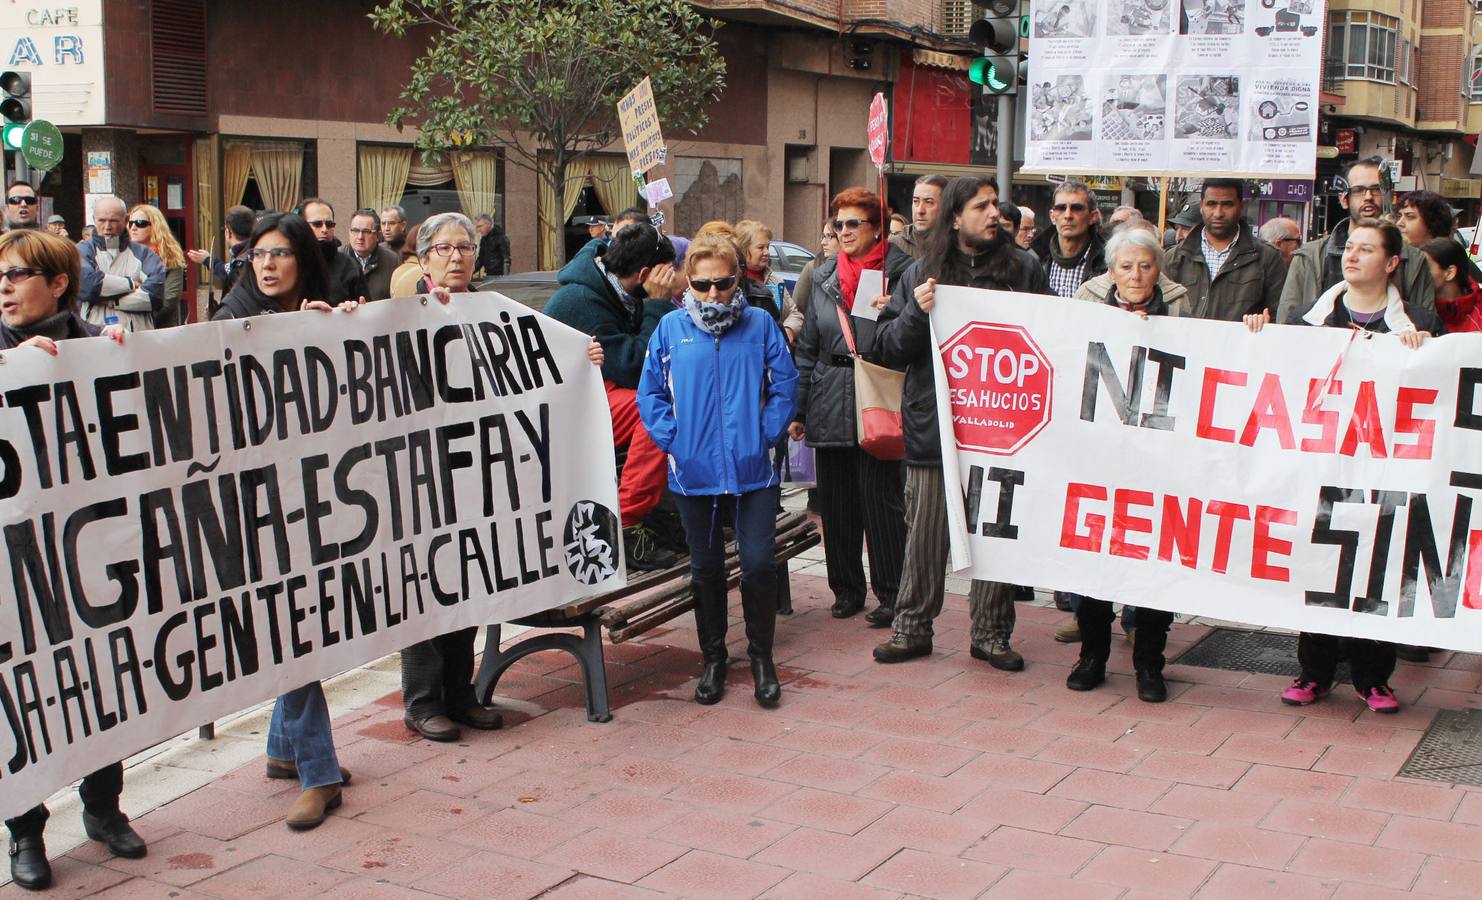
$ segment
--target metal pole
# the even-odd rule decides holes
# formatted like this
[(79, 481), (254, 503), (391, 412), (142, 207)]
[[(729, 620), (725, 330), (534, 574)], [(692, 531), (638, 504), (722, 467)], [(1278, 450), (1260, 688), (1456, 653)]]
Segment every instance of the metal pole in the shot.
[(997, 147), (997, 181), (998, 195), (1001, 200), (1011, 200), (1013, 152), (1015, 134), (1015, 103), (1012, 95), (999, 95), (997, 99), (998, 110), (997, 125), (998, 136)]

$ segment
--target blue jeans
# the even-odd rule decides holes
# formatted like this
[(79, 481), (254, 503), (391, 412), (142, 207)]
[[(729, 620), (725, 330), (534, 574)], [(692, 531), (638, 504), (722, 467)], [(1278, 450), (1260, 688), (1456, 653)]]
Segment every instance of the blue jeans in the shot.
[(750, 580), (775, 567), (775, 531), (779, 489), (775, 486), (737, 495), (673, 495), (690, 547), (692, 578), (697, 582), (723, 577), (725, 559), (721, 515), (722, 505), (732, 506), (742, 578)]
[(334, 745), (330, 716), (321, 684), (316, 681), (279, 696), (276, 701), (267, 738), (267, 756), (282, 761), (291, 761), (296, 765), (302, 789), (341, 783), (341, 773)]

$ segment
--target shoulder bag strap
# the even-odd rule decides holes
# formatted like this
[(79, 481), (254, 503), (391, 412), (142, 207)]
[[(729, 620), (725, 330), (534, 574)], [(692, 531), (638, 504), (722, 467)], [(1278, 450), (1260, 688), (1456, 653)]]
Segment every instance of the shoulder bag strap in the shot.
[(858, 357), (852, 326), (849, 317), (838, 303), (830, 301), (834, 306), (839, 319), (840, 324), (843, 335), (851, 356)]

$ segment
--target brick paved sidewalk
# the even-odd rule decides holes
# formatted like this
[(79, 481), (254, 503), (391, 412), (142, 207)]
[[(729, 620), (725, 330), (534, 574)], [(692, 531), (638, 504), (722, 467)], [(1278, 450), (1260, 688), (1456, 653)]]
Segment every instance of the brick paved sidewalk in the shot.
[[(1477, 706), (1482, 659), (1442, 653), (1430, 667), (1401, 664), (1394, 685), (1406, 708), (1396, 717), (1370, 715), (1349, 689), (1302, 711), (1278, 703), (1279, 677), (1170, 666), (1171, 703), (1150, 706), (1134, 699), (1128, 647), (1118, 640), (1107, 687), (1082, 695), (1063, 688), (1077, 649), (1051, 639), (1064, 613), (1022, 605), (1015, 643), (1029, 661), (1025, 672), (1004, 674), (968, 657), (965, 598), (950, 595), (931, 658), (888, 667), (872, 663), (868, 650), (884, 633), (829, 618), (822, 578), (794, 575), (796, 615), (780, 620), (777, 651), (784, 681), (784, 704), (771, 713), (754, 706), (739, 621), (733, 618), (731, 691), (718, 707), (689, 702), (699, 662), (689, 622), (608, 650), (615, 719), (605, 726), (585, 722), (576, 666), (568, 655), (548, 653), (521, 661), (500, 686), (509, 727), (446, 746), (415, 739), (403, 728), (398, 694), (337, 721), (342, 762), (356, 774), (341, 810), (316, 831), (294, 835), (281, 822), (296, 787), (262, 778), (260, 759), (136, 820), (151, 853), (140, 861), (112, 859), (89, 843), (54, 861), (58, 894), (145, 897), (332, 896), (623, 897), (1142, 897), (1146, 896), (1378, 898), (1405, 893), (1476, 897), (1482, 886), (1482, 792), (1393, 777), (1438, 708)], [(1175, 625), (1170, 659), (1205, 634), (1204, 625)], [(10, 884), (0, 898), (26, 895)]]

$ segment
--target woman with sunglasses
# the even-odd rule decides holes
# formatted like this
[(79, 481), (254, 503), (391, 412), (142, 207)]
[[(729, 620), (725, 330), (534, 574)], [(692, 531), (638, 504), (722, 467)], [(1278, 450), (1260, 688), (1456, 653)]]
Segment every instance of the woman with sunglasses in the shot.
[[(38, 229), (22, 228), (0, 235), (0, 351), (31, 347), (54, 356), (62, 355), (58, 342), (101, 334), (100, 328), (82, 319), (76, 310), (80, 273), (80, 258), (75, 244)], [(89, 838), (104, 843), (116, 857), (137, 858), (145, 856), (148, 849), (119, 807), (124, 771), (122, 762), (114, 762), (84, 777), (78, 788), (83, 807), (83, 829)], [(10, 876), (17, 886), (30, 890), (42, 890), (51, 885), (52, 875), (44, 843), (44, 828), (50, 814), (45, 804), (41, 804), (5, 822), (10, 832)], [(114, 327), (107, 332), (121, 343), (123, 329)]]
[(795, 409), (797, 374), (784, 337), (768, 313), (749, 304), (740, 284), (741, 262), (734, 242), (715, 236), (696, 239), (687, 250), (685, 265), (689, 286), (682, 309), (664, 315), (650, 339), (636, 393), (641, 419), (654, 443), (670, 457), (668, 485), (679, 510), (691, 556), (691, 586), (697, 632), (704, 665), (694, 696), (697, 703), (709, 705), (720, 701), (725, 687), (728, 590), (722, 522), (723, 505), (732, 513), (741, 568), (740, 593), (756, 700), (763, 707), (775, 707), (781, 696), (773, 659), (778, 577), (775, 556), (775, 522), (780, 478), (774, 455)]
[(185, 288), (187, 262), (183, 250), (171, 231), (165, 218), (158, 208), (149, 204), (139, 204), (130, 211), (127, 222), (129, 242), (147, 246), (157, 254), (166, 269), (163, 303), (154, 316), (155, 328), (163, 328), (181, 324), (187, 319), (179, 305)]
[[(211, 320), (218, 321), (303, 310), (352, 311), (357, 304), (350, 300), (333, 307), (323, 299), (329, 292), (329, 277), (318, 241), (304, 218), (292, 213), (271, 213), (258, 220), (248, 240), (246, 255), (251, 265), (224, 298)], [(339, 766), (333, 739), (330, 715), (321, 684), (317, 680), (277, 697), (267, 737), (267, 778), (299, 780), (301, 793), (287, 814), (286, 825), (295, 831), (315, 828), (342, 803), (342, 784), (349, 782), (350, 774)]]
[(905, 536), (903, 504), (904, 474), (901, 461), (881, 461), (859, 449), (855, 423), (854, 350), (867, 357), (874, 355), (874, 322), (849, 315), (864, 270), (883, 271), (881, 294), (887, 296), (912, 260), (909, 255), (883, 240), (880, 197), (864, 188), (850, 188), (837, 195), (831, 203), (831, 224), (839, 242), (839, 253), (819, 264), (814, 274), (811, 299), (794, 353), (799, 373), (797, 413), (788, 433), (815, 448), (818, 501), (824, 533), (828, 580), (835, 599), (830, 612), (836, 618), (849, 618), (864, 609), (867, 587), (861, 553), (863, 543), (868, 547), (871, 581), (880, 606), (865, 617), (872, 628), (890, 625), (902, 570)]

